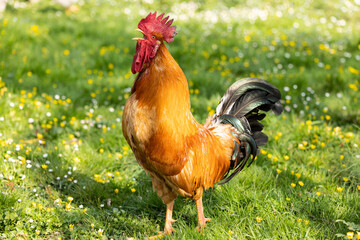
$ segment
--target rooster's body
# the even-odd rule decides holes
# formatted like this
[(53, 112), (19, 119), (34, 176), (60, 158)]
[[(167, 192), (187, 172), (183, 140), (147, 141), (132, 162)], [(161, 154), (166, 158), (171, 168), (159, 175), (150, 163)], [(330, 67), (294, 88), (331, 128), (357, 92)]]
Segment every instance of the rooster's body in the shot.
[[(203, 216), (202, 199), (202, 192), (220, 181), (226, 182), (244, 167), (251, 154), (255, 157), (257, 153), (257, 146), (265, 144), (267, 140), (266, 134), (261, 133), (263, 126), (257, 121), (263, 118), (265, 114), (259, 114), (259, 110), (267, 111), (271, 109), (276, 113), (280, 113), (282, 108), (279, 102), (280, 92), (264, 80), (252, 78), (240, 80), (230, 87), (221, 101), (214, 115), (208, 119), (205, 125), (198, 124), (190, 111), (190, 101), (187, 81), (184, 73), (168, 51), (163, 41), (171, 42), (176, 33), (174, 27), (170, 27), (172, 21), (166, 22), (168, 18), (162, 20), (163, 14), (156, 19), (156, 13), (150, 15), (139, 23), (140, 30), (144, 35), (144, 39), (136, 39), (138, 43), (132, 70), (139, 73), (135, 80), (131, 95), (126, 103), (123, 114), (123, 132), (126, 139), (133, 151), (138, 162), (151, 177), (154, 189), (162, 200), (167, 206), (165, 232), (172, 233), (172, 210), (175, 198), (179, 195), (196, 200), (199, 224), (199, 228), (203, 228), (208, 220)], [(234, 168), (233, 174), (227, 175)]]

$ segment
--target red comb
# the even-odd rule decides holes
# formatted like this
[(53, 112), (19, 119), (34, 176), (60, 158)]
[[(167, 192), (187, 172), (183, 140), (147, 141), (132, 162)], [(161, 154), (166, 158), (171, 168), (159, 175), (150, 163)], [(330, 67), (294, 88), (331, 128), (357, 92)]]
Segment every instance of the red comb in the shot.
[(168, 43), (174, 41), (174, 36), (178, 33), (174, 30), (176, 30), (176, 26), (171, 26), (172, 22), (173, 24), (173, 19), (172, 19), (168, 21), (169, 17), (170, 16), (168, 16), (163, 19), (165, 13), (163, 13), (157, 17), (156, 16), (157, 12), (156, 11), (153, 13), (149, 13), (149, 15), (145, 18), (144, 18), (139, 22), (138, 27), (140, 29), (144, 32), (147, 33), (158, 33), (162, 34), (164, 40)]

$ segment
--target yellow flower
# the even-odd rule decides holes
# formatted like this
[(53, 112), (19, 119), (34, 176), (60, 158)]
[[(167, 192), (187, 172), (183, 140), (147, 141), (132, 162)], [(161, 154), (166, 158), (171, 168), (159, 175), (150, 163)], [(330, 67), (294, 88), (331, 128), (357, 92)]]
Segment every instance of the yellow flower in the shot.
[(136, 189), (135, 188), (131, 188), (131, 192), (134, 192), (132, 193), (136, 192)]
[[(357, 239), (360, 239), (360, 232), (357, 232), (356, 237)], [(360, 45), (359, 45), (360, 46)], [(360, 47), (359, 47), (360, 48)]]
[(291, 183), (291, 187), (294, 188), (296, 187), (296, 184), (295, 183)]
[(70, 202), (74, 201), (73, 200), (73, 197), (70, 196), (66, 199)]
[(65, 210), (66, 211), (71, 211), (71, 204), (70, 203), (66, 203)]
[[(80, 158), (79, 157), (75, 157), (74, 160), (75, 163), (79, 163), (80, 162)], [(66, 141), (65, 142), (66, 144)]]
[(291, 199), (292, 198), (286, 197), (286, 201), (290, 201)]
[(285, 155), (284, 158), (284, 160), (287, 160), (285, 161), (289, 160), (289, 156), (287, 155)]
[(337, 187), (336, 190), (337, 192), (341, 193), (343, 189), (342, 187)]
[(354, 235), (354, 232), (347, 232), (347, 234), (346, 235), (348, 239), (352, 239)]
[(251, 36), (247, 35), (244, 37), (244, 39), (247, 43), (248, 42), (251, 40)]
[(301, 181), (298, 182), (298, 183), (301, 187), (304, 186), (304, 183)]
[(101, 229), (99, 229), (98, 232), (99, 235), (102, 235), (103, 234), (103, 230)]
[(256, 221), (259, 223), (264, 219), (260, 217), (256, 217)]
[(321, 195), (321, 192), (316, 192), (316, 195), (319, 196)]
[(349, 180), (349, 178), (345, 177), (343, 177), (343, 180), (346, 182), (350, 181)]
[(106, 176), (110, 178), (114, 177), (114, 175), (112, 173), (108, 172), (107, 171)]
[(40, 33), (39, 32), (39, 28), (38, 25), (32, 25), (30, 29), (32, 29), (30, 30), (36, 34)]
[(277, 174), (280, 174), (282, 171), (283, 170), (277, 169), (276, 168)]
[(297, 173), (294, 175), (298, 178), (300, 178), (301, 177), (301, 173)]
[(70, 52), (67, 48), (65, 51), (64, 49), (64, 55), (66, 56), (70, 54)]
[(358, 75), (360, 72), (360, 71), (350, 66), (349, 65), (348, 70), (352, 73)]
[(88, 79), (88, 84), (91, 85), (93, 84), (93, 80), (92, 79)]
[(44, 163), (41, 167), (44, 169), (47, 169), (48, 166), (45, 164)]
[(305, 225), (308, 225), (309, 224), (309, 220), (304, 220)]
[(359, 90), (358, 89), (357, 85), (355, 84), (351, 84), (353, 83), (349, 84), (349, 88), (355, 91)]
[(69, 230), (72, 231), (73, 231), (74, 225), (75, 224), (70, 224), (69, 226)]
[(115, 189), (114, 191), (116, 194), (119, 193), (119, 189)]

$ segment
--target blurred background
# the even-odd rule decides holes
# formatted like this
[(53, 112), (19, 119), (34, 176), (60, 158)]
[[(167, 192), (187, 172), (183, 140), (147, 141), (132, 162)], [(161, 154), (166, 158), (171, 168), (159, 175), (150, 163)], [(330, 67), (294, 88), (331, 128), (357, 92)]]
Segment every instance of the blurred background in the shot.
[(200, 239), (298, 238), (307, 239), (360, 238), (360, 200), (359, 102), (360, 60), (360, 0), (245, 1), (225, 0), (182, 1), (72, 0), (34, 0), (30, 1), (0, 0), (0, 157), (5, 160), (0, 162), (0, 239), (70, 239), (79, 237), (99, 239), (142, 239), (155, 233), (162, 228), (165, 209), (151, 188), (151, 182), (137, 164), (122, 135), (121, 126), (122, 110), (135, 77), (130, 70), (136, 43), (130, 39), (140, 35), (135, 30), (139, 21), (150, 12), (167, 13), (173, 18), (178, 32), (174, 42), (166, 45), (187, 76), (191, 97), (191, 110), (198, 121), (202, 122), (213, 113), (224, 91), (238, 78), (257, 77), (268, 80), (280, 89), (283, 95), (284, 113), (281, 117), (270, 116), (265, 122), (269, 143), (252, 166), (226, 186), (217, 187), (205, 196), (205, 211), (213, 220), (206, 229), (207, 235), (198, 235), (194, 229), (196, 225), (195, 209), (184, 199), (177, 200), (175, 213), (177, 234), (173, 238)]

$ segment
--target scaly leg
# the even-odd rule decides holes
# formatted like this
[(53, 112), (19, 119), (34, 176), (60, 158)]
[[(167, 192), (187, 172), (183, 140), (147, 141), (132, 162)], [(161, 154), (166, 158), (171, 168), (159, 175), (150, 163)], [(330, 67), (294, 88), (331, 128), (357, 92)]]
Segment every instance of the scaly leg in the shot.
[(205, 218), (203, 211), (202, 196), (200, 199), (196, 200), (196, 204), (198, 216), (198, 225), (197, 230), (199, 231), (203, 231), (206, 225), (206, 221), (207, 222), (211, 220), (210, 218)]
[(172, 215), (174, 203), (174, 200), (168, 204), (167, 205), (166, 216), (166, 220), (164, 230), (163, 232), (159, 232), (159, 234), (148, 238), (151, 239), (156, 239), (161, 238), (166, 234), (170, 235), (171, 233), (175, 231), (176, 230), (172, 227), (172, 223), (176, 222), (176, 220), (172, 219)]
[(167, 203), (166, 219), (164, 231), (166, 234), (170, 234), (176, 230), (172, 227), (172, 223), (176, 222), (177, 221), (172, 218), (173, 207), (174, 205), (174, 199), (173, 201), (168, 204)]

